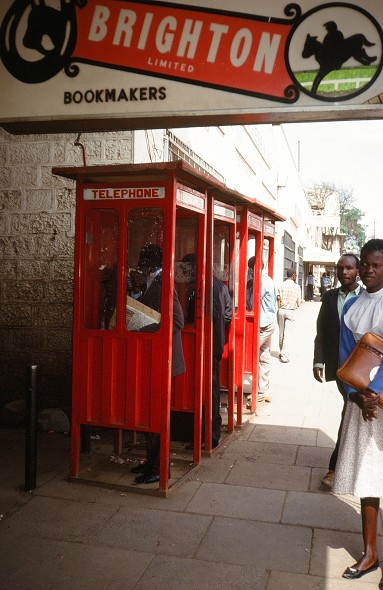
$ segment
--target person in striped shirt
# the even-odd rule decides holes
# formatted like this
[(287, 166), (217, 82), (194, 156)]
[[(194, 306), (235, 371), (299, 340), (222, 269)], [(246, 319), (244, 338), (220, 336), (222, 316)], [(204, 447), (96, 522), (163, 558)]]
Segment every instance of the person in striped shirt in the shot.
[(290, 362), (290, 357), (295, 316), (295, 311), (299, 306), (301, 302), (301, 289), (296, 283), (296, 272), (294, 268), (289, 268), (287, 271), (287, 278), (280, 287), (278, 291), (278, 308), (277, 319), (279, 330), (279, 350), (280, 348), (279, 360), (284, 363)]

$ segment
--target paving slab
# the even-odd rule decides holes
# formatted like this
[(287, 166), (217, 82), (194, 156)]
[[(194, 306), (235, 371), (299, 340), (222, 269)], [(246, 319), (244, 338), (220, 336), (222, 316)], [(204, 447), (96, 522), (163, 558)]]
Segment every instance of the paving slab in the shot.
[(262, 443), (254, 441), (243, 440), (237, 440), (225, 449), (223, 454), (225, 458), (229, 458), (232, 461), (238, 460), (259, 461), (267, 463), (281, 464), (284, 465), (289, 464), (291, 465), (295, 464), (298, 449), (297, 445), (289, 445), (273, 443)]
[(316, 446), (317, 442), (317, 430), (313, 429), (292, 427), (285, 426), (257, 425), (247, 440), (259, 442), (278, 443), (297, 445)]
[(128, 508), (120, 508), (101, 528), (97, 527), (89, 538), (92, 543), (128, 549), (134, 551), (142, 551), (184, 557), (192, 557), (205, 535), (212, 521), (212, 517), (199, 514), (191, 514), (167, 511), (138, 509), (133, 511)]
[[(346, 568), (351, 566), (359, 560), (362, 554), (363, 542), (361, 532), (357, 533), (348, 533), (343, 531), (323, 530), (315, 529), (314, 533), (311, 557), (310, 574), (320, 576), (325, 572), (327, 578), (339, 579)], [(377, 587), (382, 575), (381, 570), (380, 569), (362, 578), (365, 581), (371, 583), (375, 581)], [(383, 539), (379, 537), (378, 545), (381, 556), (383, 553)]]
[(121, 491), (72, 482), (58, 479), (49, 482), (36, 491), (35, 495), (43, 497), (58, 498), (80, 502), (89, 502), (95, 504), (108, 504), (117, 507), (129, 507), (130, 509), (141, 508), (147, 508), (160, 510), (183, 511), (202, 483), (197, 480), (194, 481), (190, 480), (185, 482), (179, 489), (176, 494), (171, 494), (166, 498), (157, 496), (134, 494), (125, 491)]
[(326, 447), (300, 446), (297, 450), (296, 465), (315, 467), (328, 468), (329, 460), (331, 456), (332, 448)]
[(267, 574), (263, 568), (258, 568), (248, 564), (242, 565), (229, 564), (220, 562), (216, 563), (194, 559), (176, 558), (165, 556), (156, 556), (150, 564), (134, 590), (147, 590), (152, 587), (158, 590), (200, 590), (221, 590), (225, 589), (236, 590), (264, 590), (267, 577)]
[[(265, 590), (350, 590), (350, 581), (341, 579), (337, 580), (328, 580), (328, 578), (309, 575), (292, 574), (287, 572), (275, 572), (273, 571), (267, 584)], [(377, 584), (366, 580), (366, 578), (352, 581), (352, 588), (355, 590), (377, 590)]]
[(225, 483), (233, 485), (245, 486), (249, 486), (279, 490), (284, 490), (307, 491), (309, 488), (311, 477), (311, 469), (308, 467), (304, 467), (288, 465), (276, 465), (276, 464), (260, 462), (236, 461), (233, 466), (226, 479)]
[(250, 421), (253, 423), (262, 424), (266, 424), (284, 426), (290, 426), (300, 428), (302, 428), (304, 423), (305, 417), (303, 414), (298, 416), (294, 413), (289, 414), (285, 408), (276, 409), (271, 407), (273, 403), (267, 405), (270, 406), (270, 409), (265, 409), (265, 412), (260, 416), (255, 416), (253, 420)]
[[(350, 502), (351, 497), (328, 494), (293, 492), (288, 492), (282, 515), (282, 522), (300, 524), (304, 526), (309, 526), (335, 530), (352, 531), (360, 531), (361, 527), (361, 518), (359, 512), (359, 501), (356, 505), (354, 497)], [(379, 526), (379, 533), (382, 531)]]
[(223, 484), (203, 483), (200, 487), (187, 507), (187, 512), (194, 512), (199, 514), (220, 515), (224, 515), (233, 518), (274, 522), (279, 522), (286, 495), (286, 491), (261, 489), (245, 486), (240, 486)]
[(309, 528), (267, 523), (243, 521), (234, 519), (215, 517), (204, 539), (195, 554), (195, 558), (220, 563), (239, 564), (260, 567), (266, 569), (278, 569), (285, 571), (304, 573), (308, 573), (312, 532)]
[(58, 499), (54, 498), (34, 497), (22, 509), (6, 518), (0, 524), (1, 528), (33, 537), (67, 540), (77, 540), (90, 534), (90, 532), (98, 527), (102, 528), (111, 516), (116, 512), (116, 508), (109, 505)]
[(191, 478), (199, 482), (223, 483), (227, 478), (235, 463), (234, 457), (224, 456), (221, 452), (219, 455), (215, 455), (213, 460), (209, 460), (202, 462), (191, 476)]
[[(137, 552), (106, 547), (100, 547), (78, 543), (52, 540), (40, 538), (38, 544), (29, 537), (21, 536), (13, 537), (6, 534), (1, 536), (0, 541), (1, 555), (5, 558), (2, 562), (1, 587), (5, 590), (67, 590), (71, 588), (81, 588), (81, 590), (105, 590), (109, 588), (116, 590), (129, 590), (135, 588), (154, 556), (143, 551)], [(17, 542), (18, 551), (16, 555), (13, 548)]]

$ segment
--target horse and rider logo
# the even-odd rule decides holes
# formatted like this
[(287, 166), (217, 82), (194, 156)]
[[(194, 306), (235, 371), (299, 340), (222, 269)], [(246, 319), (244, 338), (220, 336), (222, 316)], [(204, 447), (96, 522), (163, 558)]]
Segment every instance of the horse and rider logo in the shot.
[[(304, 13), (297, 4), (288, 4), (285, 8), (285, 13), (294, 12), (296, 17), (293, 23), (279, 19), (279, 23), (291, 28), (284, 51), (287, 81), (291, 77), (292, 102), (297, 100), (301, 91), (316, 100), (327, 101), (340, 101), (349, 99), (362, 93), (374, 83), (382, 70), (382, 32), (378, 21), (364, 9), (349, 3), (335, 2), (324, 4)], [(4, 17), (0, 29), (0, 57), (5, 67), (11, 75), (22, 83), (37, 84), (48, 81), (62, 71), (68, 76), (77, 76), (81, 70), (75, 61), (88, 61), (73, 55), (78, 41), (87, 32), (79, 30), (78, 11), (87, 6), (93, 6), (88, 0), (14, 0)], [(183, 6), (164, 4), (170, 10), (173, 5), (175, 10), (187, 9)], [(151, 12), (163, 3), (151, 3)], [(154, 71), (146, 72), (141, 68), (141, 74), (155, 75)], [(136, 70), (130, 65), (118, 69)], [(191, 82), (197, 85), (203, 81), (195, 79)], [(254, 90), (254, 96), (261, 96)], [(161, 73), (161, 77), (166, 77), (166, 73)]]
[(364, 47), (372, 47), (376, 44), (369, 42), (364, 34), (355, 34), (345, 38), (342, 32), (338, 30), (337, 24), (332, 20), (324, 24), (328, 32), (322, 43), (318, 40), (317, 36), (307, 35), (302, 54), (302, 57), (307, 58), (314, 56), (319, 65), (319, 69), (312, 84), (311, 92), (316, 95), (321, 82), (329, 73), (337, 70), (341, 70), (342, 66), (351, 58), (363, 65), (368, 66), (372, 63), (377, 60), (377, 56), (369, 56)]
[(84, 6), (88, 0), (60, 0), (59, 8), (49, 5), (47, 0), (16, 0), (11, 6), (4, 18), (0, 30), (0, 57), (8, 71), (17, 79), (24, 83), (34, 84), (47, 81), (64, 69), (69, 76), (77, 73), (76, 68), (73, 74), (69, 68), (69, 61), (75, 46), (77, 37), (76, 22), (76, 7)]
[[(342, 3), (332, 3), (312, 10), (305, 14), (290, 36), (289, 57), (292, 56), (289, 66), (291, 75), (299, 85), (303, 92), (316, 99), (327, 101), (339, 101), (348, 99), (363, 93), (376, 80), (382, 68), (382, 32), (379, 23), (363, 9)], [(352, 32), (356, 28), (354, 23), (359, 23), (360, 29), (368, 31), (368, 33), (361, 32), (346, 34), (342, 26), (344, 21), (346, 30), (352, 22)], [(326, 20), (326, 16), (332, 16), (331, 20)], [(355, 17), (350, 19), (351, 14)]]

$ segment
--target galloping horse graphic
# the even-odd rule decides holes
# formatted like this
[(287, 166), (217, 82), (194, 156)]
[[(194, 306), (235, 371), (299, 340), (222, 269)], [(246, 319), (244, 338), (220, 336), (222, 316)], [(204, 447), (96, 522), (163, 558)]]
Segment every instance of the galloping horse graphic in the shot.
[[(46, 5), (44, 0), (31, 0), (31, 10), (28, 19), (26, 32), (23, 39), (24, 46), (37, 51), (45, 55), (49, 55), (51, 51), (60, 53), (63, 48), (65, 40), (67, 21), (65, 13), (65, 6), (70, 3), (66, 0), (61, 0), (61, 11), (55, 9)], [(45, 47), (43, 43), (44, 36), (50, 40), (51, 47)]]
[[(73, 76), (79, 73), (75, 66), (71, 67), (71, 58), (77, 41), (77, 28), (76, 7), (81, 8), (85, 6), (88, 0), (34, 0), (14, 0), (6, 13), (0, 26), (0, 57), (5, 67), (15, 78), (24, 83), (35, 84), (48, 80), (64, 69), (67, 75)], [(38, 53), (31, 60), (28, 50), (33, 50)]]
[(369, 57), (364, 47), (372, 47), (374, 43), (369, 42), (363, 34), (355, 34), (347, 38), (344, 37), (334, 21), (330, 21), (324, 25), (328, 32), (322, 43), (318, 41), (317, 36), (307, 35), (302, 55), (303, 58), (308, 58), (314, 55), (316, 60), (319, 64), (320, 68), (314, 80), (311, 91), (316, 94), (319, 86), (324, 77), (333, 70), (339, 70), (348, 59), (353, 58), (360, 63), (364, 65), (369, 65), (378, 58), (375, 56)]

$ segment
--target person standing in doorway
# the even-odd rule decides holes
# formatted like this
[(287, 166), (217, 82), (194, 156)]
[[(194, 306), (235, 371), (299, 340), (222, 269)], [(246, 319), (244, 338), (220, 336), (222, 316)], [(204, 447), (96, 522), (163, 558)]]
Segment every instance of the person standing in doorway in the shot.
[(315, 278), (314, 277), (312, 272), (310, 271), (306, 279), (306, 300), (309, 301), (313, 301), (314, 295)]
[(321, 277), (320, 280), (320, 285), (321, 301), (323, 298), (323, 296), (326, 291), (331, 288), (331, 279), (327, 273), (328, 272), (324, 272)]
[[(220, 373), (221, 361), (227, 337), (227, 331), (232, 319), (233, 309), (229, 290), (225, 283), (213, 274), (213, 298), (212, 321), (212, 447), (217, 448), (220, 439), (222, 419), (220, 411), (221, 394), (220, 381)], [(194, 253), (188, 253), (182, 259), (182, 265), (183, 273), (188, 282), (186, 292), (187, 306), (186, 323), (194, 323), (195, 311), (196, 271), (196, 257)]]
[(339, 363), (339, 347), (340, 319), (344, 304), (350, 299), (359, 295), (361, 288), (357, 281), (359, 270), (359, 258), (350, 252), (341, 256), (337, 264), (337, 278), (341, 285), (340, 288), (332, 289), (324, 293), (323, 299), (317, 320), (317, 331), (314, 343), (313, 377), (322, 384), (324, 376), (326, 381), (336, 381), (338, 389), (344, 401), (336, 444), (329, 463), (328, 472), (322, 480), (324, 486), (331, 488), (333, 484), (339, 448), (340, 438), (346, 404), (345, 390), (341, 381), (337, 378), (336, 373)]
[(221, 397), (220, 380), (220, 371), (221, 361), (224, 350), (224, 346), (226, 341), (227, 329), (232, 319), (232, 315), (233, 311), (231, 297), (227, 286), (219, 279), (213, 275), (213, 361), (212, 384), (212, 445), (214, 449), (218, 446), (220, 437), (222, 418), (220, 414), (220, 401)]
[(286, 270), (287, 278), (283, 283), (279, 289), (278, 298), (278, 309), (277, 318), (279, 330), (279, 348), (280, 350), (279, 359), (282, 363), (286, 363), (290, 362), (290, 357), (295, 317), (295, 311), (299, 306), (301, 302), (301, 289), (296, 283), (296, 272), (293, 267)]

